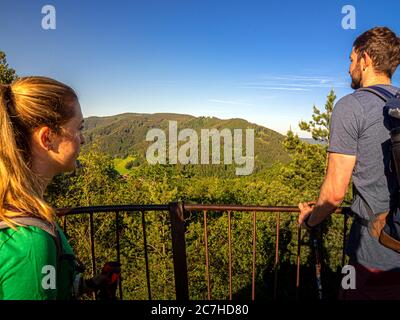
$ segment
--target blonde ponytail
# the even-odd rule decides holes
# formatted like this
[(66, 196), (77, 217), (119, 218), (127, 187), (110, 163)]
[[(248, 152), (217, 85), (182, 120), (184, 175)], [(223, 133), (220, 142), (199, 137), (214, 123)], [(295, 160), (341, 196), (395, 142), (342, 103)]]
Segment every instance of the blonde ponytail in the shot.
[(77, 99), (76, 93), (68, 86), (52, 79), (43, 77), (28, 77), (18, 79), (11, 85), (0, 85), (0, 218), (13, 228), (16, 224), (9, 218), (24, 215), (35, 216), (50, 222), (54, 221), (54, 209), (43, 199), (40, 178), (31, 169), (31, 149), (30, 140), (33, 130), (41, 126), (47, 126), (56, 132), (60, 131), (60, 126), (73, 117), (73, 109), (70, 103), (71, 99)]

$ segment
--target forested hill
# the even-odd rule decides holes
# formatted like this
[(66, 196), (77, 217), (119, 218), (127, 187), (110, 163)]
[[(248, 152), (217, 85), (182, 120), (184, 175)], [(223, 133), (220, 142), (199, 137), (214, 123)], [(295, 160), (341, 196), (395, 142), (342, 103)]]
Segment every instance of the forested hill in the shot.
[[(186, 128), (193, 129), (197, 132), (200, 139), (200, 129), (214, 129), (221, 130), (226, 128), (231, 130), (233, 135), (233, 129), (243, 129), (243, 137), (245, 137), (245, 129), (250, 128), (254, 129), (255, 139), (255, 168), (259, 169), (270, 166), (278, 161), (286, 162), (290, 159), (282, 144), (284, 136), (270, 129), (249, 122), (245, 120), (236, 118), (224, 120), (213, 117), (195, 117), (190, 115), (167, 113), (144, 114), (136, 113), (126, 113), (118, 115), (103, 117), (90, 117), (85, 119), (85, 132), (86, 144), (83, 148), (84, 153), (95, 141), (102, 152), (118, 158), (124, 158), (128, 156), (136, 155), (140, 162), (144, 159), (147, 148), (154, 142), (146, 142), (146, 133), (153, 128), (158, 128), (163, 130), (168, 140), (168, 129), (169, 121), (177, 121), (178, 125), (178, 132)], [(243, 155), (245, 155), (245, 143), (243, 146)], [(199, 142), (199, 153), (200, 151), (200, 141)], [(223, 144), (222, 138), (220, 143)]]

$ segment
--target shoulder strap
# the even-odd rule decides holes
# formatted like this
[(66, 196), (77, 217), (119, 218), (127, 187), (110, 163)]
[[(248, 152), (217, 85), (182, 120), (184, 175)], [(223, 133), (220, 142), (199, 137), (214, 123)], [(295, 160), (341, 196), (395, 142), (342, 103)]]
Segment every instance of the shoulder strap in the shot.
[(385, 89), (377, 86), (371, 86), (369, 87), (364, 87), (357, 90), (360, 91), (365, 91), (370, 92), (376, 95), (386, 102), (391, 99), (395, 98), (395, 94), (394, 96), (392, 93)]
[[(370, 92), (374, 94), (380, 98), (386, 103), (390, 100), (399, 97), (399, 92), (395, 95), (383, 88), (378, 86), (371, 86), (369, 87), (364, 87), (357, 90), (358, 91), (365, 91)], [(353, 194), (357, 194), (361, 199), (363, 203), (369, 217), (372, 218), (374, 217), (374, 214), (371, 208), (368, 203), (363, 196), (357, 189), (354, 183), (353, 184)]]
[(353, 193), (353, 198), (354, 196), (354, 195), (358, 195), (360, 197), (366, 211), (370, 219), (372, 219), (374, 217), (374, 213), (372, 209), (371, 208), (368, 203), (362, 195), (358, 190), (353, 181), (352, 187)]
[[(56, 225), (35, 217), (14, 217), (12, 218), (8, 218), (20, 224), (23, 226), (34, 226), (39, 228), (51, 235), (55, 242), (57, 251), (57, 259), (59, 262), (62, 254), (62, 250), (61, 239), (58, 231)], [(4, 221), (0, 221), (0, 230), (9, 228), (9, 224), (8, 226)]]

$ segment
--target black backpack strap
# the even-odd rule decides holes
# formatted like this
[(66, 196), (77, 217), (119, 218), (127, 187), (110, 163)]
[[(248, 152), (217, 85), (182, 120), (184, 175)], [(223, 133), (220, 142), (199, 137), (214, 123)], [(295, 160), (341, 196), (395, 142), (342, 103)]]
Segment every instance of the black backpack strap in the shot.
[[(55, 242), (57, 251), (57, 263), (59, 263), (61, 259), (62, 252), (62, 248), (61, 239), (58, 231), (56, 225), (35, 217), (12, 217), (7, 219), (9, 219), (15, 222), (20, 225), (25, 226), (34, 226), (39, 228), (51, 235)], [(10, 228), (10, 226), (3, 221), (0, 221), (0, 230)]]
[(392, 94), (392, 93), (385, 89), (377, 86), (372, 86), (368, 87), (364, 87), (357, 90), (358, 91), (365, 91), (370, 92), (376, 95), (386, 102), (391, 99), (395, 98), (397, 95), (396, 96)]
[[(399, 96), (399, 92), (395, 95), (383, 88), (378, 86), (371, 86), (369, 87), (364, 87), (357, 90), (358, 91), (366, 91), (374, 94), (383, 100), (385, 103), (392, 99), (396, 98)], [(366, 209), (368, 215), (370, 219), (374, 218), (374, 214), (371, 208), (368, 203), (362, 195), (357, 189), (354, 183), (353, 184), (353, 195), (357, 194), (361, 199)], [(360, 221), (362, 225), (364, 225), (368, 224), (368, 221), (360, 217), (358, 217), (359, 223)]]

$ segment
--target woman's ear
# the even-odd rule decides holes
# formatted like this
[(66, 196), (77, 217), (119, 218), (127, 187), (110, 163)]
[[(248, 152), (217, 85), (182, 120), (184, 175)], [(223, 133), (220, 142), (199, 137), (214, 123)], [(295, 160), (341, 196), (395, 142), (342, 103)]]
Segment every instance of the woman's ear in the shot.
[(49, 127), (42, 127), (38, 130), (37, 135), (38, 141), (40, 146), (44, 149), (48, 151), (52, 150), (53, 149), (54, 135), (53, 133)]

